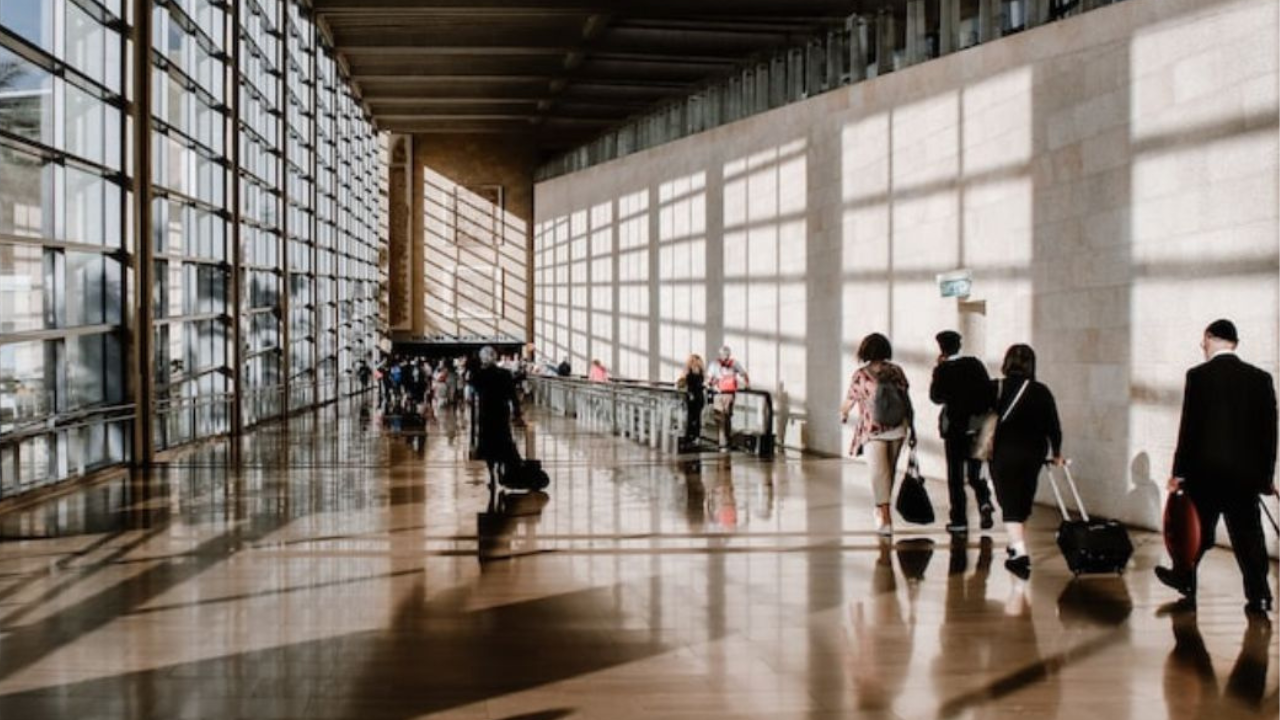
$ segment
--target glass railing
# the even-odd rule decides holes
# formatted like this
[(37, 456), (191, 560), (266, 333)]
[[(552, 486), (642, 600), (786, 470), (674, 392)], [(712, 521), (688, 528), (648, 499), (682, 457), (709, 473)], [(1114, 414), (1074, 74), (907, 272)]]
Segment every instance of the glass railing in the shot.
[[(698, 445), (690, 447), (680, 441), (688, 436), (685, 392), (671, 384), (617, 379), (606, 382), (593, 382), (581, 379), (550, 376), (532, 376), (528, 379), (530, 395), (534, 404), (558, 415), (574, 418), (589, 432), (600, 432), (627, 438), (665, 452), (695, 451), (716, 448), (719, 421), (709, 402), (704, 405)], [(732, 448), (764, 457), (772, 456), (776, 446), (772, 395), (767, 392), (748, 389), (738, 391), (733, 414)]]

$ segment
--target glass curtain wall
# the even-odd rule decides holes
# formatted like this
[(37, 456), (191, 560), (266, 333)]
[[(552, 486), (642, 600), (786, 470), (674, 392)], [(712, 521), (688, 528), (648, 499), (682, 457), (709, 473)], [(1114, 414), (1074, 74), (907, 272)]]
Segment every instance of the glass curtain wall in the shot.
[(350, 94), (341, 87), (339, 105), (341, 109), (338, 134), (340, 153), (338, 166), (342, 170), (339, 180), (338, 197), (353, 199), (340, 207), (334, 199), (334, 209), (339, 229), (335, 260), (335, 289), (338, 294), (338, 366), (344, 386), (350, 386), (355, 379), (354, 368), (361, 359), (375, 365), (374, 352), (377, 346), (380, 292), (378, 242), (380, 230), (380, 150), (376, 137), (358, 131), (364, 121), (360, 106)]
[(337, 130), (340, 113), (336, 83), (336, 65), (330, 57), (322, 56), (317, 59), (316, 109), (316, 136), (317, 140), (316, 171), (317, 190), (316, 201), (315, 285), (314, 290), (315, 311), (316, 369), (320, 385), (321, 399), (327, 400), (334, 391), (337, 367), (336, 289), (334, 255), (338, 235), (336, 214), (339, 173), (338, 165), (342, 142), (338, 137)]
[(121, 0), (0, 0), (0, 498), (127, 459), (131, 424), (127, 393), (124, 281), (130, 243), (126, 185), (125, 57), (130, 19)]
[(307, 407), (316, 402), (315, 340), (316, 314), (313, 273), (315, 236), (316, 117), (323, 112), (316, 91), (316, 31), (295, 1), (288, 2), (285, 56), (287, 123), (286, 153), (287, 225), (287, 276), (289, 408), (296, 409)]
[(283, 224), (281, 135), (282, 83), (282, 22), (280, 0), (242, 0), (239, 10), (239, 92), (238, 97), (240, 278), (241, 381), (243, 388), (240, 400), (245, 426), (280, 415), (284, 404), (278, 390), (283, 384), (282, 321), (279, 313), (282, 279), (279, 273)]
[[(228, 74), (232, 31), (226, 6), (210, 0), (178, 0), (154, 4), (152, 18), (152, 234), (153, 250), (155, 446), (162, 449), (230, 431), (232, 341), (230, 247), (229, 237), (232, 202), (228, 190), (231, 168), (227, 147), (229, 108)], [(252, 183), (242, 185), (252, 195)]]
[[(379, 255), (386, 234), (379, 215), (379, 141), (300, 0), (0, 0), (0, 498), (127, 461), (149, 461), (151, 452), (230, 432), (238, 415), (246, 426), (337, 398), (354, 363), (383, 341), (379, 328)], [(154, 319), (144, 336), (154, 343), (144, 358), (132, 344), (134, 318)], [(138, 92), (129, 73), (149, 53), (148, 92)], [(135, 46), (136, 11), (150, 24), (149, 35)], [(150, 219), (136, 217), (133, 197), (145, 203)], [(127, 116), (131, 108), (151, 121), (149, 129)], [(134, 434), (142, 418), (153, 418), (150, 433)], [(134, 167), (138, 149), (150, 155), (147, 167)], [(147, 387), (154, 405), (136, 408)], [(133, 277), (139, 266), (151, 277)]]

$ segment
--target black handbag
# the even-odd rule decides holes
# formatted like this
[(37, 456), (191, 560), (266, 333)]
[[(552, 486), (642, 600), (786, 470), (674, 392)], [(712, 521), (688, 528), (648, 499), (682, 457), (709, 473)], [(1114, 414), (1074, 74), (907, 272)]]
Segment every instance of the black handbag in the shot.
[(932, 524), (935, 520), (935, 512), (925, 486), (925, 479), (920, 473), (916, 451), (913, 447), (909, 454), (908, 466), (898, 493), (895, 505), (897, 511), (904, 520), (910, 523), (924, 525)]

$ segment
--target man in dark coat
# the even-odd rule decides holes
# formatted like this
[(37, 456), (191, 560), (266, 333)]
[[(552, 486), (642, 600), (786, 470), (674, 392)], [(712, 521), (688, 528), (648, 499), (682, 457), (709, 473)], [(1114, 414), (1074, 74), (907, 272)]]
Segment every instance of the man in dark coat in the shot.
[[(1259, 495), (1273, 495), (1277, 447), (1277, 398), (1272, 376), (1240, 359), (1235, 352), (1239, 340), (1236, 328), (1229, 320), (1217, 320), (1207, 327), (1201, 343), (1206, 362), (1187, 371), (1178, 442), (1168, 488), (1171, 493), (1182, 487), (1195, 505), (1201, 524), (1201, 558), (1214, 544), (1218, 519), (1224, 517), (1234, 553), (1243, 576), (1247, 614), (1265, 617), (1272, 608), (1273, 599), (1267, 579), (1269, 565), (1259, 509)], [(1196, 572), (1157, 567), (1155, 572), (1160, 581), (1182, 593), (1188, 602), (1195, 602)]]
[(958, 332), (947, 330), (937, 334), (936, 338), (940, 351), (930, 384), (930, 400), (942, 406), (939, 421), (940, 434), (944, 442), (950, 503), (950, 520), (946, 529), (955, 534), (967, 533), (967, 498), (965, 490), (966, 473), (979, 507), (981, 528), (987, 530), (993, 527), (993, 508), (990, 488), (981, 474), (981, 461), (971, 458), (971, 450), (976, 430), (972, 424), (990, 409), (994, 400), (991, 396), (991, 383), (987, 370), (979, 359), (960, 355), (962, 339)]
[(512, 435), (512, 419), (520, 417), (520, 405), (516, 393), (514, 379), (510, 372), (496, 365), (497, 352), (491, 347), (485, 347), (479, 353), (480, 365), (471, 374), (469, 382), (476, 395), (476, 439), (475, 456), (485, 461), (488, 467), (490, 490), (492, 494), (501, 475), (507, 471), (510, 464), (518, 461), (518, 454)]

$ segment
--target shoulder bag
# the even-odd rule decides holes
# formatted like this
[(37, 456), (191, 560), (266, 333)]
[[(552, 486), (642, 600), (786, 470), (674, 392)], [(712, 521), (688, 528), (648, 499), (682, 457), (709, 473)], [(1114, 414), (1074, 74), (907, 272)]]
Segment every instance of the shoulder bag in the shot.
[[(983, 415), (976, 416), (970, 421), (976, 425), (970, 456), (974, 459), (985, 461), (989, 461), (993, 455), (995, 433), (999, 423), (1007, 419), (1020, 400), (1030, 382), (1026, 380), (1018, 391), (1010, 405), (1001, 416), (994, 408)], [(1003, 392), (1003, 379), (998, 384), (997, 399)]]

